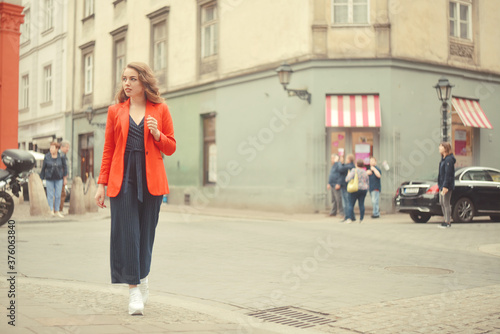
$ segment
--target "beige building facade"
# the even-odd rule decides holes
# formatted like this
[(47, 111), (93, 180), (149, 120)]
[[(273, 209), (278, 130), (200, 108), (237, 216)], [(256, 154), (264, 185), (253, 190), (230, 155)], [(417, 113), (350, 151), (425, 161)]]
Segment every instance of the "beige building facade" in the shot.
[[(209, 205), (297, 212), (322, 211), (328, 204), (326, 185), (330, 153), (353, 154), (362, 159), (374, 154), (384, 166), (382, 184), (382, 211), (391, 211), (395, 188), (405, 179), (423, 177), (437, 169), (440, 126), (440, 102), (433, 87), (443, 75), (453, 84), (452, 97), (478, 102), (489, 124), (464, 125), (461, 107), (450, 102), (452, 141), (459, 140), (461, 164), (500, 167), (500, 158), (491, 154), (500, 140), (500, 94), (499, 38), (500, 34), (500, 5), (494, 0), (451, 0), (429, 1), (395, 0), (182, 0), (148, 1), (127, 0), (105, 1), (78, 0), (67, 2), (67, 33), (65, 111), (71, 115), (70, 130), (73, 146), (73, 174), (85, 177), (99, 174), (107, 109), (119, 87), (120, 71), (130, 61), (141, 61), (150, 64), (160, 81), (161, 90), (171, 110), (178, 146), (177, 153), (164, 159), (171, 190), (169, 202), (201, 207)], [(284, 62), (292, 66), (294, 72), (288, 88), (307, 90), (311, 95), (311, 102), (288, 96), (279, 82), (275, 69)]]

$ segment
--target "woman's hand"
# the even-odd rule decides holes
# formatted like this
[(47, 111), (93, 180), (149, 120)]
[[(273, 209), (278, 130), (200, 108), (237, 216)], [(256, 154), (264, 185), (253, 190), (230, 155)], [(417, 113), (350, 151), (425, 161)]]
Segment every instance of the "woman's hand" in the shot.
[(150, 132), (153, 136), (156, 141), (159, 141), (161, 136), (161, 134), (157, 127), (157, 121), (154, 117), (150, 116), (149, 115), (146, 121)]
[(101, 208), (106, 208), (106, 205), (104, 204), (105, 194), (105, 189), (103, 184), (98, 184), (98, 186), (95, 197), (96, 205)]
[(442, 195), (446, 195), (448, 191), (448, 188), (444, 187), (442, 189)]

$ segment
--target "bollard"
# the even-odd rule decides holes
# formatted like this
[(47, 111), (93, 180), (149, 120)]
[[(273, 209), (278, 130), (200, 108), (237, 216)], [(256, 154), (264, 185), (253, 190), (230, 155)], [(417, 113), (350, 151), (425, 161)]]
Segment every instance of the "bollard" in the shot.
[(45, 192), (42, 181), (39, 176), (39, 175), (35, 173), (30, 173), (28, 180), (28, 189), (30, 201), (30, 216), (49, 215), (50, 213), (50, 209)]
[(85, 214), (86, 210), (85, 208), (84, 191), (83, 183), (81, 177), (76, 176), (73, 180), (71, 192), (69, 214)]
[(86, 183), (85, 202), (86, 211), (89, 212), (98, 212), (98, 207), (95, 203), (94, 199), (97, 188), (94, 180), (92, 176), (90, 176), (87, 181)]

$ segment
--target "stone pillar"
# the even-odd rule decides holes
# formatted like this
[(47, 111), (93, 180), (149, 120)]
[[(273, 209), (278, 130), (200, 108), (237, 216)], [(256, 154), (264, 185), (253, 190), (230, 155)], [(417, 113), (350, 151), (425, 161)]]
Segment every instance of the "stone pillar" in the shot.
[(50, 213), (50, 209), (45, 192), (42, 181), (37, 173), (32, 173), (29, 175), (28, 182), (29, 197), (30, 199), (30, 215), (33, 216), (47, 215)]
[(85, 214), (86, 210), (85, 208), (84, 193), (84, 188), (83, 183), (81, 177), (74, 177), (72, 184), (70, 200), (69, 214)]
[[(0, 0), (0, 153), (7, 149), (18, 148), (18, 100), (19, 78), (19, 56), (20, 26), (24, 21), (23, 8), (20, 0), (12, 0), (8, 1)], [(0, 160), (0, 169), (5, 167)]]
[(87, 180), (86, 186), (85, 199), (85, 203), (86, 211), (89, 212), (98, 212), (98, 207), (95, 203), (94, 199), (96, 192), (96, 185), (94, 180), (92, 176), (90, 176)]

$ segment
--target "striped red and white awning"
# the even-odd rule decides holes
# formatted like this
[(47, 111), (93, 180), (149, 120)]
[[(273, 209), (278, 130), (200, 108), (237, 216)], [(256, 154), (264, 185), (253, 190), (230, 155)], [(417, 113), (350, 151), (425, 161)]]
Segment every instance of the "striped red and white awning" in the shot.
[(482, 109), (477, 100), (468, 99), (464, 98), (452, 97), (452, 104), (455, 110), (458, 114), (464, 125), (472, 127), (481, 128), (493, 129), (492, 125), (484, 113)]
[(379, 95), (330, 95), (326, 97), (326, 127), (381, 127), (381, 115), (380, 110)]

